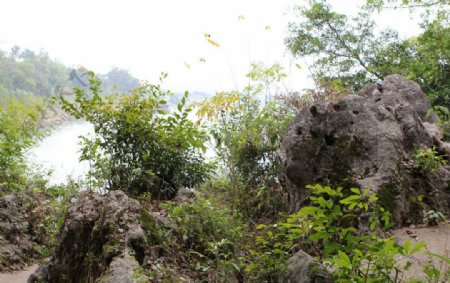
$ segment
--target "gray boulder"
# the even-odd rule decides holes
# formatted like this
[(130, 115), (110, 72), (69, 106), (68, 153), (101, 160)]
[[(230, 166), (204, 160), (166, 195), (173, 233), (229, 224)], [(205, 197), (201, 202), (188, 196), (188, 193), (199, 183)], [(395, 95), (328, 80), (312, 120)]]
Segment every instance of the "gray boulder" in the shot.
[(125, 283), (144, 282), (148, 281), (144, 275), (140, 274), (141, 269), (139, 263), (132, 257), (126, 252), (123, 256), (119, 256), (114, 259), (111, 263), (109, 269), (103, 277), (99, 281), (103, 283)]
[(288, 261), (288, 267), (286, 275), (286, 282), (291, 283), (331, 283), (332, 281), (331, 276), (321, 264), (306, 253), (301, 250), (293, 255)]
[[(111, 192), (104, 196), (90, 192), (82, 193), (77, 200), (69, 209), (54, 254), (48, 262), (40, 266), (36, 272), (29, 278), (28, 282), (95, 282), (100, 278), (108, 279), (107, 282), (133, 282), (131, 281), (113, 281), (114, 278), (127, 278), (137, 266), (143, 262), (147, 243), (146, 236), (140, 225), (141, 206), (138, 201), (128, 198), (124, 192), (118, 190)], [(131, 253), (136, 260), (131, 260)]]
[[(417, 148), (429, 148), (435, 145), (445, 154), (447, 144), (441, 141), (435, 123), (437, 118), (433, 113), (429, 114), (431, 106), (418, 84), (398, 75), (387, 76), (381, 84), (366, 85), (357, 95), (348, 96), (335, 103), (321, 103), (302, 109), (289, 125), (280, 152), (290, 212), (295, 212), (308, 201), (309, 192), (304, 186), (317, 183), (335, 186), (368, 188), (377, 193), (383, 205), (392, 212), (394, 220), (398, 225), (421, 221), (421, 211), (428, 206), (445, 213), (449, 210), (449, 192), (450, 172), (448, 166), (443, 166), (436, 174), (424, 174), (418, 171), (414, 163), (412, 156)], [(419, 194), (425, 197), (423, 202), (418, 201)]]

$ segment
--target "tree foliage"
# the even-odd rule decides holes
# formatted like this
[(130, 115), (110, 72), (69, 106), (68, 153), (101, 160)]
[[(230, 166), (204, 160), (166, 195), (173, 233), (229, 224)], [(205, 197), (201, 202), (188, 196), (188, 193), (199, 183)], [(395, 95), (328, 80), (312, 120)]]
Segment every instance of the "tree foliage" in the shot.
[[(50, 58), (47, 52), (42, 50), (37, 52), (15, 46), (8, 52), (0, 50), (0, 96), (7, 95), (14, 95), (29, 94), (41, 97), (51, 97), (59, 94), (65, 89), (67, 93), (72, 87), (79, 87), (87, 89), (88, 77), (88, 71), (83, 67), (70, 68), (57, 61)], [(127, 71), (118, 67), (114, 67), (108, 73), (98, 76), (102, 79), (103, 87), (110, 93), (114, 88), (118, 92), (127, 92), (140, 86), (140, 82)]]
[(49, 97), (55, 94), (55, 90), (57, 86), (63, 86), (68, 85), (67, 68), (62, 64), (51, 59), (46, 52), (42, 51), (37, 53), (27, 49), (23, 50), (16, 46), (11, 49), (8, 53), (0, 50), (0, 95), (16, 95), (25, 93), (43, 97)]
[(105, 97), (101, 97), (101, 81), (90, 72), (90, 95), (79, 88), (75, 88), (76, 96), (73, 103), (61, 96), (59, 100), (64, 110), (78, 119), (84, 119), (94, 125), (95, 134), (93, 138), (83, 137), (82, 160), (90, 160), (93, 164), (91, 175), (96, 185), (112, 190), (121, 189), (133, 195), (138, 195), (144, 192), (149, 192), (157, 198), (173, 197), (180, 186), (192, 187), (202, 182), (209, 169), (199, 151), (204, 149), (204, 142), (206, 138), (206, 132), (189, 120), (188, 116), (192, 109), (186, 105), (188, 93), (184, 95), (176, 110), (169, 114), (166, 103), (166, 97), (172, 94), (168, 91), (163, 91), (159, 85), (146, 84), (126, 94), (114, 93)]
[[(423, 89), (430, 97), (432, 103), (446, 106), (450, 105), (448, 97), (450, 89), (450, 30), (448, 9), (440, 9), (431, 17), (425, 17), (422, 25), (423, 31), (420, 35), (404, 40), (400, 39), (396, 31), (388, 29), (381, 32), (375, 30), (376, 26), (372, 17), (383, 5), (384, 1), (371, 1), (359, 11), (357, 16), (351, 17), (333, 11), (328, 1), (324, 0), (310, 0), (306, 6), (297, 8), (300, 16), (298, 21), (289, 25), (290, 34), (285, 43), (296, 56), (314, 58), (313, 68), (317, 81), (323, 86), (325, 82), (331, 85), (345, 86), (357, 90), (367, 83), (379, 81), (389, 74), (397, 73), (405, 76), (420, 83)], [(411, 3), (429, 3), (429, 1), (402, 1), (406, 4)], [(448, 3), (444, 1), (437, 1), (438, 6), (448, 7)]]
[(18, 189), (23, 184), (26, 177), (25, 153), (42, 135), (39, 124), (41, 119), (42, 109), (42, 100), (28, 96), (24, 96), (17, 98), (9, 96), (4, 96), (0, 98), (0, 184), (6, 185), (8, 190)]
[(109, 72), (105, 74), (100, 76), (103, 84), (102, 86), (105, 90), (110, 91), (114, 90), (120, 93), (124, 93), (139, 87), (140, 85), (139, 80), (132, 76), (127, 70), (121, 69), (117, 67), (113, 67)]

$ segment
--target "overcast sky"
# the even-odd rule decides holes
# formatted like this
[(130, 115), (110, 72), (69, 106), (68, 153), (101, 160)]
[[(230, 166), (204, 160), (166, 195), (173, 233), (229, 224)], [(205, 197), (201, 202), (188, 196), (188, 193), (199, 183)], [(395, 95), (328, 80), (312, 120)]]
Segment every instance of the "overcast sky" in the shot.
[[(89, 69), (99, 72), (106, 72), (114, 66), (126, 69), (139, 79), (155, 82), (161, 72), (170, 73), (164, 85), (177, 91), (185, 90), (216, 91), (243, 88), (246, 82), (245, 75), (248, 70), (249, 62), (261, 61), (268, 65), (277, 62), (283, 63), (289, 76), (290, 87), (296, 90), (308, 86), (306, 75), (297, 71), (293, 67), (297, 62), (287, 52), (283, 43), (288, 23), (293, 18), (288, 14), (301, 0), (144, 0), (111, 1), (65, 0), (7, 0), (1, 2), (0, 19), (0, 48), (8, 48), (14, 44), (35, 50), (41, 48), (47, 50), (50, 56), (69, 66), (82, 65)], [(405, 36), (415, 35), (418, 31), (417, 25), (409, 18), (406, 10), (400, 13), (393, 11), (379, 17), (379, 24), (394, 26)], [(347, 12), (355, 11), (356, 4), (362, 2), (355, 0), (337, 0), (333, 3), (337, 9)], [(219, 48), (214, 47), (205, 40), (204, 33), (210, 34), (212, 40), (220, 44)]]

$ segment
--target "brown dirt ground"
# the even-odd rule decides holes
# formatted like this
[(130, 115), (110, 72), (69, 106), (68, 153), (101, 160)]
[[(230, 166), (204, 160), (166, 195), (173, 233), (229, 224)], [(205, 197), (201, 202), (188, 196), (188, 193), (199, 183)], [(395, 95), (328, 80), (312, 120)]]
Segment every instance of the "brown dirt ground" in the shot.
[[(394, 233), (398, 242), (403, 243), (408, 240), (411, 240), (411, 245), (424, 241), (427, 245), (423, 252), (412, 255), (410, 258), (403, 258), (399, 259), (399, 263), (405, 263), (409, 259), (413, 264), (409, 270), (405, 272), (405, 282), (411, 279), (417, 279), (426, 280), (425, 276), (423, 272), (423, 267), (432, 262), (441, 272), (441, 274), (445, 274), (450, 271), (450, 266), (437, 258), (423, 253), (424, 252), (429, 252), (441, 255), (450, 258), (450, 224), (448, 223), (433, 227), (414, 227), (397, 229)], [(450, 278), (441, 278), (439, 282), (450, 282)]]
[(10, 273), (1, 273), (0, 276), (0, 283), (26, 283), (30, 275), (37, 269), (38, 265), (39, 264), (35, 264), (33, 265), (28, 267), (23, 270)]

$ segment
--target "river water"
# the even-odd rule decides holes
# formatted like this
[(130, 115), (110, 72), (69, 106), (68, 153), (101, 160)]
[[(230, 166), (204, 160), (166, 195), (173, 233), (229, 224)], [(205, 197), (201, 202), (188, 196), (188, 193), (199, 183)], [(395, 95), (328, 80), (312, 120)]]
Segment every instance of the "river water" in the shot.
[(29, 164), (38, 168), (41, 172), (53, 171), (49, 178), (49, 184), (54, 185), (66, 182), (69, 175), (75, 180), (81, 180), (85, 174), (89, 169), (89, 164), (87, 161), (81, 162), (79, 160), (81, 146), (79, 136), (82, 135), (89, 135), (93, 133), (93, 126), (86, 122), (68, 122), (53, 129), (51, 134), (35, 146), (29, 150)]
[[(93, 126), (89, 122), (77, 122), (68, 122), (58, 127), (54, 128), (51, 134), (30, 150), (29, 155), (29, 165), (36, 167), (42, 172), (52, 171), (52, 173), (48, 178), (50, 185), (57, 185), (66, 182), (69, 175), (76, 181), (82, 180), (89, 169), (89, 162), (85, 161), (81, 162), (79, 160), (81, 146), (79, 136), (93, 135)], [(209, 160), (215, 156), (211, 145), (207, 145), (208, 149), (205, 154), (206, 159)]]

